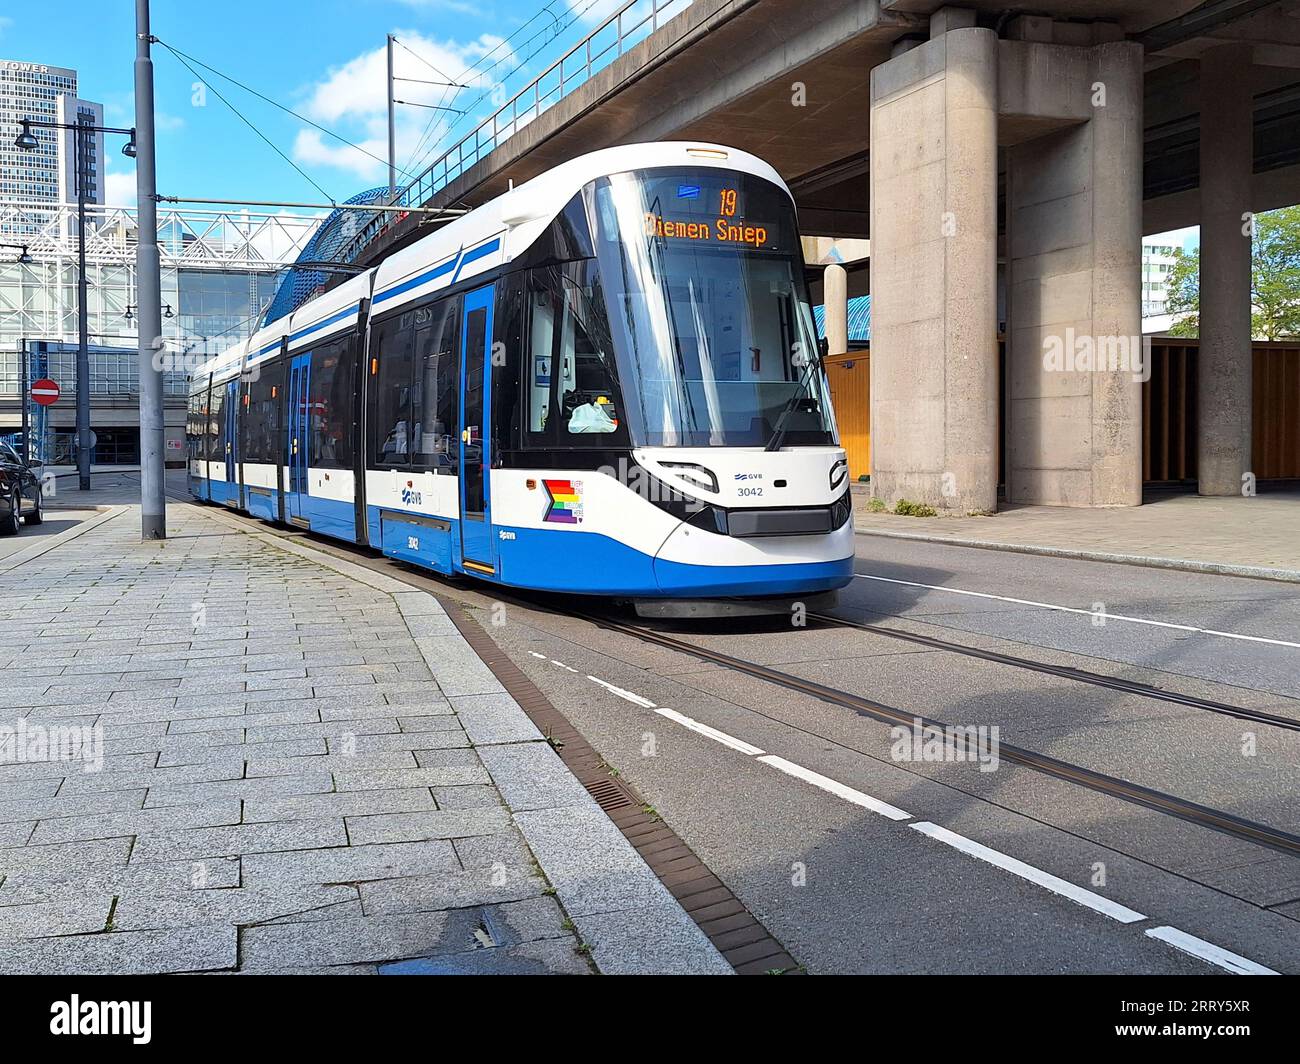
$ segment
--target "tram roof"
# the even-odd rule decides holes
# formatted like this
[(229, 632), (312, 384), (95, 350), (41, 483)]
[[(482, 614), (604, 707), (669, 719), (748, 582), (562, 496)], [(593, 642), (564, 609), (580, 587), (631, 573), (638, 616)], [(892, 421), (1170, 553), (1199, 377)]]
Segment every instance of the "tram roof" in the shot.
[[(501, 243), (501, 261), (509, 261), (527, 249), (581, 188), (600, 177), (636, 170), (687, 166), (737, 170), (759, 176), (789, 192), (778, 171), (756, 156), (738, 149), (707, 142), (675, 141), (616, 146), (591, 152), (561, 164), (496, 197), (382, 260), (377, 266), (304, 303), (291, 314), (257, 331), (248, 341), (236, 344), (193, 371), (195, 376), (223, 375), (249, 361), (269, 356), (286, 333), (292, 338), (330, 320), (331, 312), (339, 316), (362, 298), (405, 284), (440, 261), (499, 236)], [(416, 290), (408, 298), (422, 298), (423, 292)]]

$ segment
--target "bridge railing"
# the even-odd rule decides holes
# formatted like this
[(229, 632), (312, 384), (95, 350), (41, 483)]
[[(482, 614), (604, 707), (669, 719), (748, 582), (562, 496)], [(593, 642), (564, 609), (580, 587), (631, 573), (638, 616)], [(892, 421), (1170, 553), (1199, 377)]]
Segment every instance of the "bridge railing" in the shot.
[[(693, 0), (629, 0), (553, 64), (426, 168), (394, 198), (395, 205), (419, 207), (549, 108), (690, 5)], [(393, 215), (377, 217), (359, 231), (346, 250), (353, 258), (395, 221)]]

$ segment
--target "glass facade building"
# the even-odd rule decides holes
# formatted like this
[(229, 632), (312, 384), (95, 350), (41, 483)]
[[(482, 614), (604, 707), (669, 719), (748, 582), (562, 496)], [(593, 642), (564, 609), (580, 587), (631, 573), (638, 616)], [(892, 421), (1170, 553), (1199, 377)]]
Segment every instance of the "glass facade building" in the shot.
[[(0, 58), (0, 206), (12, 204), (74, 202), (78, 196), (75, 181), (75, 133), (34, 126), (31, 131), (39, 143), (35, 149), (20, 149), (14, 144), (24, 119), (71, 124), (80, 121), (103, 126), (103, 109), (100, 104), (78, 98), (76, 70)], [(87, 136), (87, 155), (82, 179), (88, 203), (104, 203), (103, 134)], [(0, 238), (19, 238), (36, 234), (36, 221), (6, 211), (0, 219)]]
[[(187, 369), (251, 335), (274, 295), (280, 272), (295, 259), (319, 221), (315, 216), (270, 213), (166, 210), (158, 212), (164, 313), (161, 349), (166, 355), (164, 386), (167, 458), (174, 463), (182, 462)], [(71, 435), (75, 419), (75, 366), (78, 341), (76, 204), (52, 207), (30, 203), (0, 205), (0, 221), (28, 226), (30, 265), (14, 261), (17, 255), (0, 252), (0, 439), (21, 433), (26, 405), (31, 454), (60, 465), (71, 460)], [(97, 464), (135, 464), (138, 460), (136, 224), (133, 209), (94, 207), (87, 225), (87, 304), (91, 367), (91, 424), (97, 444), (91, 460)], [(24, 401), (24, 353), (28, 364), (27, 383), (43, 373), (60, 384), (61, 400), (45, 412)]]

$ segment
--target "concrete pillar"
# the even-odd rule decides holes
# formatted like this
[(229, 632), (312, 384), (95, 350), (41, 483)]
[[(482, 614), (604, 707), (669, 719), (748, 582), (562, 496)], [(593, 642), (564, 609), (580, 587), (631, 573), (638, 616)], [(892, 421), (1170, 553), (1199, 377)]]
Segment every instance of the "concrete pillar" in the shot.
[(949, 6), (945, 6), (932, 13), (929, 20), (929, 30), (931, 39), (936, 38), (955, 29), (975, 27), (977, 21), (976, 12), (972, 9)]
[(992, 29), (956, 28), (893, 58), (871, 71), (870, 157), (873, 313), (871, 370), (872, 494), (892, 505), (901, 497), (962, 513), (995, 509), (997, 481), (997, 376), (996, 318), (998, 41)]
[(1249, 45), (1224, 45), (1203, 53), (1200, 68), (1201, 110), (1200, 149), (1200, 344), (1198, 358), (1198, 462), (1199, 494), (1216, 496), (1239, 495), (1251, 463), (1252, 352), (1251, 331), (1251, 230), (1245, 215), (1249, 211), (1253, 153), (1253, 106), (1249, 73), (1251, 54)]
[[(1137, 44), (1119, 43), (1083, 48), (1020, 41), (1003, 43), (1004, 122), (1027, 135), (1007, 152), (1008, 338), (1007, 367), (1007, 500), (1047, 505), (1116, 506), (1141, 504), (1141, 382), (1147, 364), (1141, 334), (1141, 276), (1143, 127), (1142, 50)], [(1037, 137), (1031, 121), (1057, 126), (1056, 131)]]
[(825, 267), (823, 282), (824, 330), (829, 354), (845, 353), (848, 349), (847, 272), (842, 265), (832, 264)]

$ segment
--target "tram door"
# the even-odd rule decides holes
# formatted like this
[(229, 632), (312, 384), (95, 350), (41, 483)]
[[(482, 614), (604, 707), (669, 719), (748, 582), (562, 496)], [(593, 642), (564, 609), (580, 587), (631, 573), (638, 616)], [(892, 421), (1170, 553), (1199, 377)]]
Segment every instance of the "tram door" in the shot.
[(288, 410), (287, 425), (288, 461), (285, 491), (285, 516), (289, 521), (300, 524), (308, 524), (308, 518), (305, 505), (308, 490), (307, 469), (310, 430), (309, 401), (310, 352), (293, 358), (290, 364), (287, 400)]
[(239, 461), (239, 425), (240, 379), (236, 377), (225, 384), (225, 397), (223, 411), (225, 422), (225, 475), (227, 486), (226, 504), (235, 507), (242, 507), (242, 488)]
[(494, 286), (490, 285), (465, 294), (462, 310), (460, 396), (461, 424), (459, 470), (460, 496), (460, 522), (463, 560), (466, 569), (483, 573), (495, 572), (495, 545), (492, 535), (490, 515), (490, 472), (491, 362), (489, 356), (493, 323)]
[(197, 432), (199, 441), (197, 455), (200, 460), (198, 467), (202, 474), (202, 481), (200, 485), (199, 497), (211, 502), (212, 496), (211, 444), (210, 440), (215, 428), (211, 423), (212, 386), (210, 374), (207, 383), (201, 395), (200, 405), (195, 414)]

